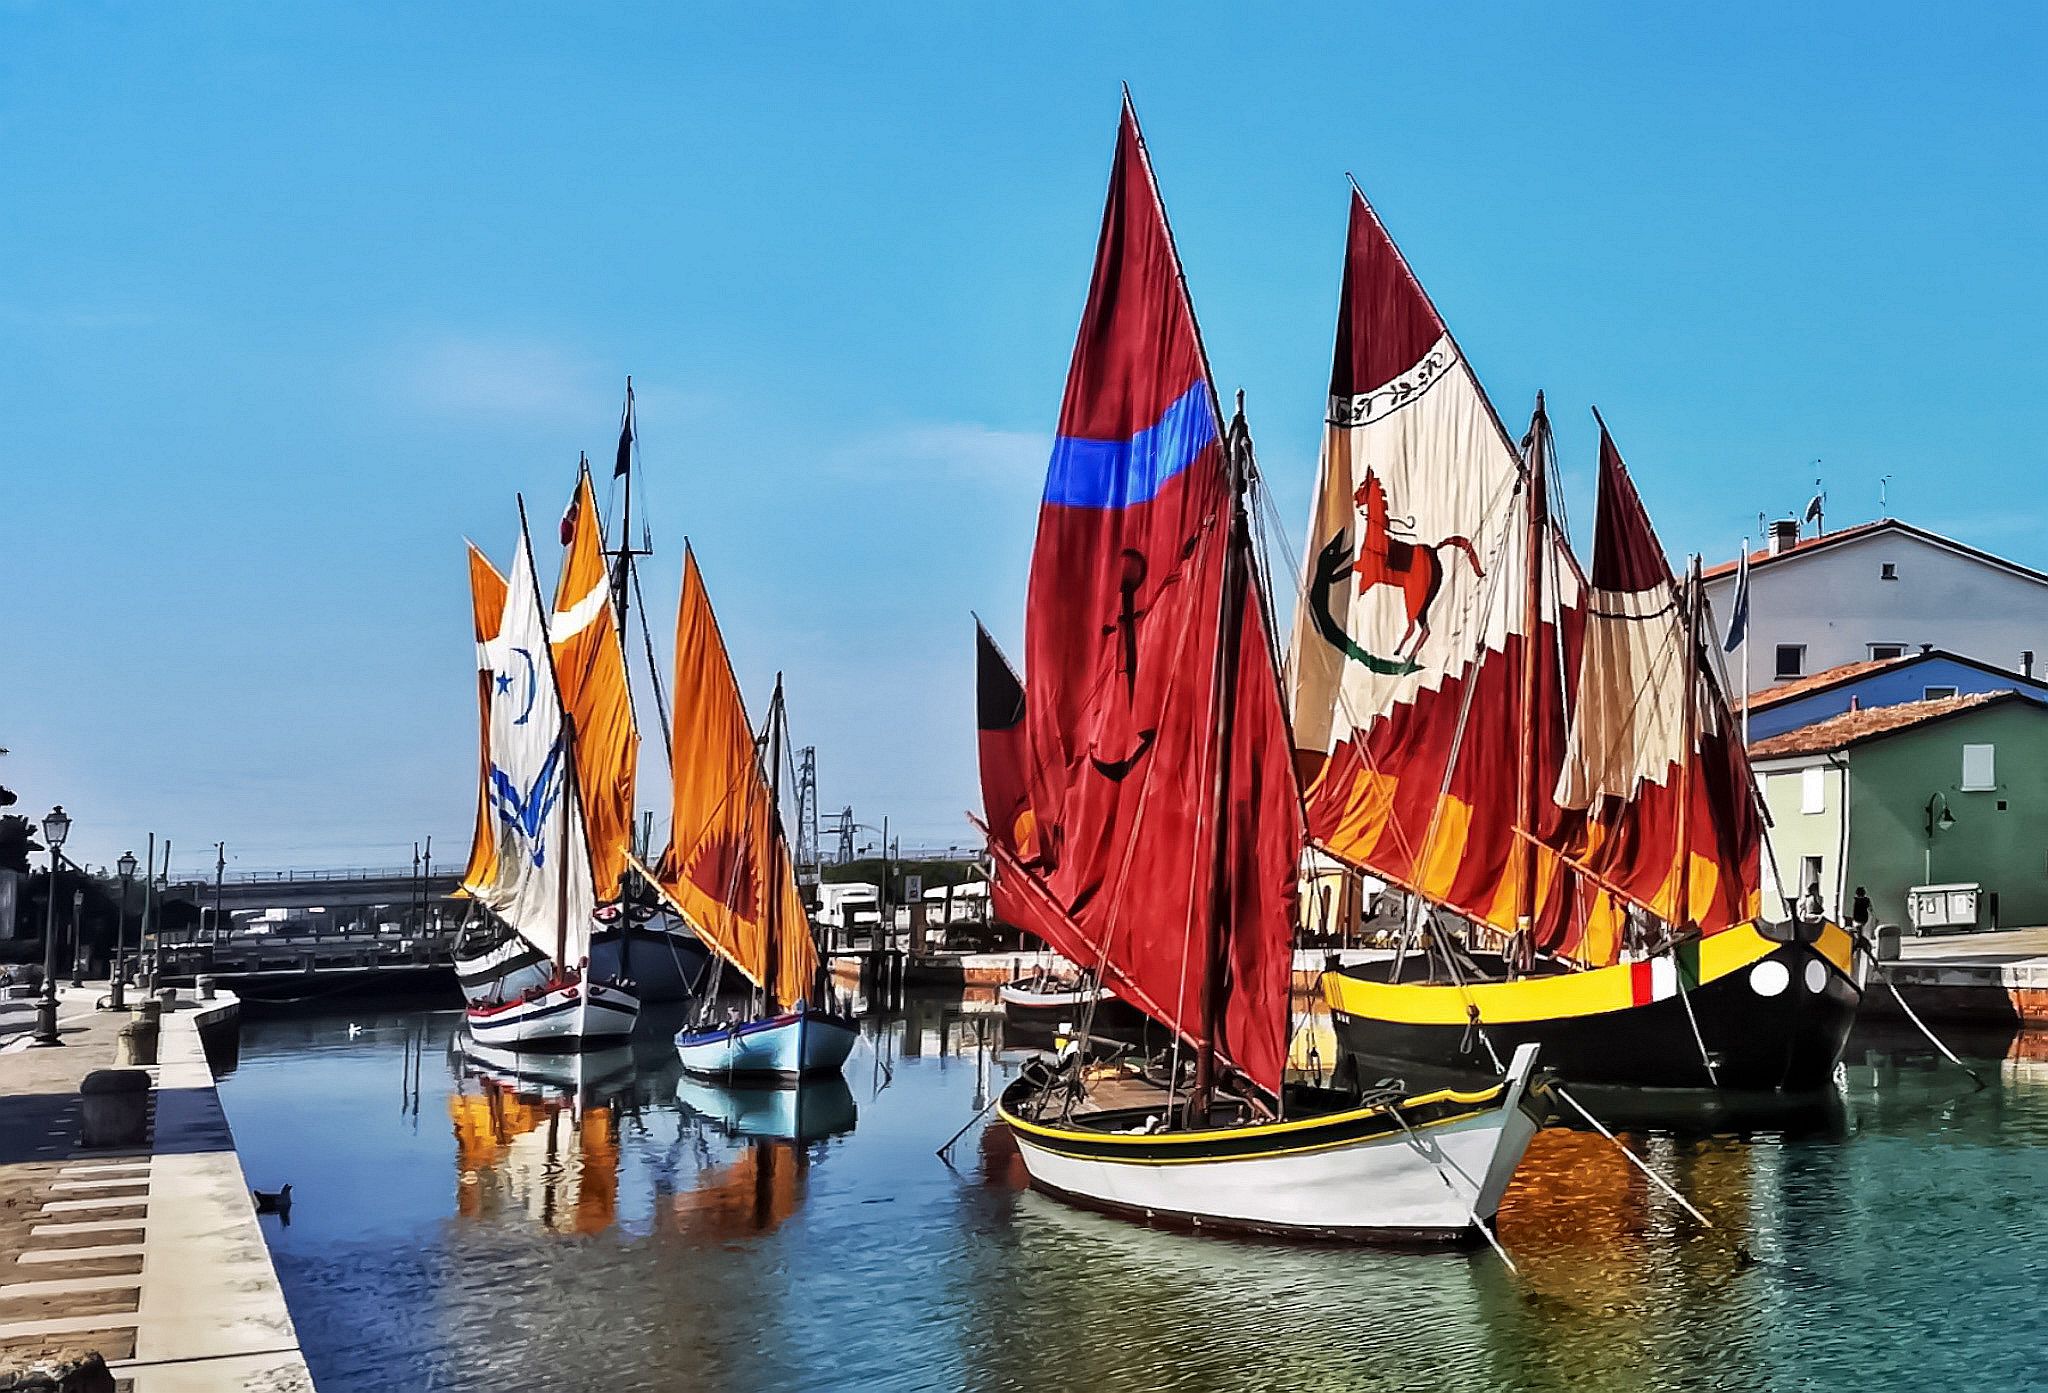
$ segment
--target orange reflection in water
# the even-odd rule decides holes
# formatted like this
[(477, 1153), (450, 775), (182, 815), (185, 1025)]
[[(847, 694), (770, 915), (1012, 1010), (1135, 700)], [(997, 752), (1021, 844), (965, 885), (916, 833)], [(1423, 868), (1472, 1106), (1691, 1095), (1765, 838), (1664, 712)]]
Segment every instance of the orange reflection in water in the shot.
[(477, 1094), (452, 1094), (448, 1101), (456, 1146), (458, 1216), (479, 1221), (523, 1210), (550, 1232), (587, 1235), (607, 1229), (617, 1218), (619, 1152), (610, 1107), (594, 1106), (577, 1111), (568, 1100), (520, 1092), (486, 1078)]
[(697, 1183), (691, 1189), (664, 1197), (656, 1212), (657, 1231), (691, 1240), (716, 1243), (748, 1238), (772, 1232), (800, 1208), (806, 1194), (808, 1158), (802, 1144), (755, 1139), (728, 1162), (701, 1172)]

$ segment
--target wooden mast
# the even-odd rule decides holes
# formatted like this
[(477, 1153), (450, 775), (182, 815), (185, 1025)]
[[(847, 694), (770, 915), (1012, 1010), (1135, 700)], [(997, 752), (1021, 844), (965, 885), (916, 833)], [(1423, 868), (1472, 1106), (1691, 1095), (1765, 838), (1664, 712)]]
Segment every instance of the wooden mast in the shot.
[(1692, 799), (1699, 712), (1700, 651), (1699, 616), (1701, 608), (1700, 557), (1692, 556), (1681, 600), (1686, 628), (1682, 686), (1683, 701), (1678, 788), (1677, 856), (1676, 894), (1671, 928), (1681, 932), (1692, 926), (1690, 859), (1692, 834)]
[(768, 862), (765, 875), (766, 899), (764, 919), (764, 958), (762, 969), (764, 995), (772, 1011), (780, 1002), (774, 986), (779, 979), (782, 848), (780, 817), (780, 772), (782, 750), (783, 674), (778, 671), (768, 718), (769, 730), (769, 789), (770, 793)]
[(1216, 1080), (1217, 1043), (1226, 1001), (1229, 933), (1233, 880), (1229, 872), (1229, 800), (1239, 652), (1243, 626), (1249, 539), (1244, 500), (1246, 431), (1241, 391), (1234, 416), (1228, 428), (1225, 462), (1229, 515), (1224, 551), (1216, 656), (1213, 670), (1211, 744), (1214, 763), (1208, 810), (1211, 831), (1209, 901), (1203, 941), (1203, 969), (1200, 1040), (1196, 1056), (1196, 1075), (1187, 1113), (1188, 1126), (1206, 1126)]
[(1515, 929), (1526, 949), (1533, 946), (1537, 867), (1536, 812), (1538, 806), (1536, 742), (1536, 717), (1540, 673), (1538, 645), (1542, 615), (1543, 562), (1547, 554), (1547, 466), (1549, 427), (1542, 392), (1537, 393), (1524, 464), (1526, 487), (1526, 578), (1522, 622), (1522, 670), (1516, 811), (1517, 849)]

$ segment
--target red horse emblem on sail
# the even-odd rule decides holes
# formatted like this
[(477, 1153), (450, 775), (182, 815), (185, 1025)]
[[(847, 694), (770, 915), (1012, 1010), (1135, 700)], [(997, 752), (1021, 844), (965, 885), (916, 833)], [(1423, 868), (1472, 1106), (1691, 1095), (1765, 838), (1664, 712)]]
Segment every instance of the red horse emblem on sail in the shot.
[(1430, 545), (1412, 540), (1414, 518), (1394, 519), (1390, 516), (1385, 488), (1370, 469), (1353, 499), (1365, 518), (1352, 570), (1357, 574), (1357, 592), (1361, 597), (1378, 586), (1389, 586), (1401, 592), (1408, 625), (1395, 651), (1412, 658), (1430, 633), (1429, 612), (1442, 587), (1446, 569), (1441, 554), (1447, 547), (1462, 552), (1478, 576), (1485, 573), (1470, 539), (1456, 534)]

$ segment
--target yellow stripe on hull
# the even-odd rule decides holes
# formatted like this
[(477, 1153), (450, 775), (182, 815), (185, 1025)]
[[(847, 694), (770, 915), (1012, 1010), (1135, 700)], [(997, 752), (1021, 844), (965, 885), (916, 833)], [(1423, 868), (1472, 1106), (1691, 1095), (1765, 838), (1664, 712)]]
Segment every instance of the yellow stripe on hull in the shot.
[[(1481, 982), (1464, 986), (1378, 983), (1331, 972), (1323, 976), (1325, 999), (1333, 1012), (1367, 1019), (1417, 1025), (1466, 1025), (1475, 1006), (1482, 1023), (1501, 1024), (1589, 1016), (1628, 1009), (1636, 1005), (1632, 964), (1622, 963), (1596, 969), (1506, 982)], [(1747, 968), (1786, 945), (1763, 936), (1752, 923), (1707, 936), (1698, 943), (1701, 986)], [(1812, 948), (1842, 974), (1853, 979), (1854, 939), (1835, 924), (1824, 924)]]

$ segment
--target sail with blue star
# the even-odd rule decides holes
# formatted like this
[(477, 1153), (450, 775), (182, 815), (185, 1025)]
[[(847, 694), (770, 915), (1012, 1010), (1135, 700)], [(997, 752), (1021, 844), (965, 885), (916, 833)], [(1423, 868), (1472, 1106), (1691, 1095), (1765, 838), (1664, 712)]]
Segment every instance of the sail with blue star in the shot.
[(480, 645), (480, 660), (489, 677), (485, 788), (495, 852), (488, 877), (465, 888), (536, 948), (570, 968), (587, 959), (595, 899), (591, 859), (573, 760), (566, 755), (572, 739), (551, 652), (547, 621), (550, 605), (541, 592), (522, 510), (520, 542), (507, 580), (501, 621), (496, 637)]

